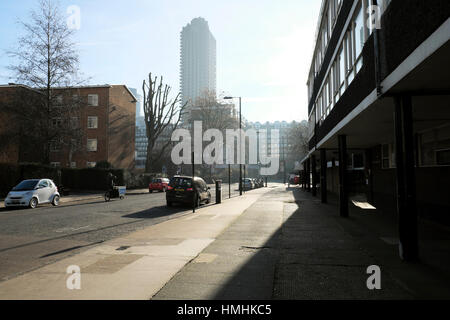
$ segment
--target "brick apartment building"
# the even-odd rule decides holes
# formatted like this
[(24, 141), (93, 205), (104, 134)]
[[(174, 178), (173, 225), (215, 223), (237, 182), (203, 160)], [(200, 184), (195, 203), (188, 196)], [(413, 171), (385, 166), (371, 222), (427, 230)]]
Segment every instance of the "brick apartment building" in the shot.
[[(418, 217), (425, 217), (444, 222), (450, 222), (450, 199), (448, 195), (450, 175), (450, 73), (450, 1), (446, 0), (323, 0), (318, 23), (314, 55), (311, 65), (308, 84), (309, 140), (309, 154), (303, 161), (306, 188), (316, 195), (320, 188), (322, 202), (327, 202), (327, 192), (334, 192), (339, 195), (340, 216), (348, 216), (349, 192), (366, 193), (368, 201), (377, 208), (397, 215), (400, 256), (406, 260), (415, 260), (418, 256)], [(380, 19), (369, 13), (379, 11)], [(377, 27), (367, 21), (380, 22)]]
[[(93, 86), (62, 88), (53, 88), (53, 94), (57, 101), (61, 102), (61, 106), (68, 103), (67, 99), (80, 102), (79, 112), (70, 119), (70, 123), (61, 124), (61, 119), (55, 117), (51, 119), (51, 125), (70, 125), (79, 131), (80, 140), (75, 149), (67, 146), (71, 144), (52, 141), (50, 149), (50, 160), (52, 165), (62, 167), (82, 168), (95, 166), (97, 162), (108, 161), (114, 168), (126, 168), (130, 169), (134, 167), (135, 147), (135, 123), (136, 99), (125, 85), (101, 85)], [(36, 90), (20, 85), (0, 86), (0, 97), (4, 97), (13, 90), (26, 90), (40, 93)], [(12, 154), (0, 160), (4, 162), (16, 163), (22, 160), (19, 152), (17, 155)], [(2, 112), (1, 120), (5, 119), (6, 115)], [(57, 102), (52, 108), (60, 108)], [(33, 161), (28, 157), (25, 161)], [(12, 144), (9, 148), (16, 148)], [(0, 129), (7, 130), (7, 128)]]

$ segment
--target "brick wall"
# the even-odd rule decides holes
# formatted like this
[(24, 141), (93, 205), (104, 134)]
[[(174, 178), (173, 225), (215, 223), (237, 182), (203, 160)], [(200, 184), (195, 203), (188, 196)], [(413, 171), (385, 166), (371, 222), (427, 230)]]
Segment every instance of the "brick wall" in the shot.
[(109, 100), (110, 104), (109, 113), (109, 153), (108, 160), (115, 168), (121, 168), (130, 169), (134, 167), (135, 149), (135, 126), (136, 102), (134, 98), (125, 86), (121, 85), (111, 86), (109, 93)]

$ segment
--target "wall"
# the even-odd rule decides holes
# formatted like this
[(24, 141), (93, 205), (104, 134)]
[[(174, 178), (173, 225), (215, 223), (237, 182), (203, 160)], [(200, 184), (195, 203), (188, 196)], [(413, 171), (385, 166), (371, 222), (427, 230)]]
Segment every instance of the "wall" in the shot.
[(135, 122), (136, 102), (133, 97), (123, 85), (119, 85), (117, 86), (112, 86), (109, 92), (109, 126), (108, 130), (109, 136), (109, 149), (108, 160), (114, 167), (119, 168), (130, 169), (134, 167), (135, 147)]

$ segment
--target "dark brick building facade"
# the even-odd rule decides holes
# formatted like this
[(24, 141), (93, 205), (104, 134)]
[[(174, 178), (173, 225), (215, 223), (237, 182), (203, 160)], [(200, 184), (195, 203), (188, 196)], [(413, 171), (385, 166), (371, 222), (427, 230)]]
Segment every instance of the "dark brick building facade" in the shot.
[(450, 67), (450, 2), (445, 0), (376, 0), (323, 0), (319, 20), (315, 51), (308, 80), (309, 141), (310, 154), (303, 160), (305, 181), (305, 187), (315, 194), (320, 192), (322, 201), (327, 202), (327, 191), (339, 194), (341, 216), (347, 216), (350, 193), (365, 194), (369, 202), (378, 208), (397, 213), (399, 222), (400, 251), (403, 258), (410, 259), (417, 257), (417, 217), (431, 218), (443, 222), (450, 222), (450, 199), (447, 195), (450, 176), (450, 77), (448, 71)]

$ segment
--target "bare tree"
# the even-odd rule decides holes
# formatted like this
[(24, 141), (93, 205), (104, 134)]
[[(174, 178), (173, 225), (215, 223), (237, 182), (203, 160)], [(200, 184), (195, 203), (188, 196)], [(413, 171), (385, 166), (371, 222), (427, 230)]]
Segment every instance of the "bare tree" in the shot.
[[(228, 104), (220, 103), (217, 98), (215, 92), (205, 89), (199, 97), (196, 98), (189, 111), (189, 122), (192, 123), (195, 121), (201, 121), (203, 131), (210, 129), (218, 129), (225, 137), (226, 129), (237, 129), (239, 126), (239, 122), (236, 110), (232, 104)], [(212, 182), (214, 166), (203, 163), (199, 168), (201, 176), (209, 177), (209, 181)]]
[(217, 99), (215, 92), (208, 90), (204, 90), (200, 96), (196, 99), (194, 104), (191, 109), (190, 121), (202, 121), (203, 130), (213, 129), (217, 129), (224, 133), (226, 129), (234, 129), (238, 128), (239, 124), (235, 108), (229, 104), (221, 104)]
[(41, 94), (32, 105), (28, 104), (24, 107), (11, 111), (16, 114), (16, 119), (21, 123), (20, 127), (27, 129), (21, 133), (23, 139), (33, 137), (33, 139), (39, 138), (38, 142), (43, 148), (41, 161), (49, 164), (51, 147), (60, 144), (68, 146), (73, 150), (73, 144), (77, 145), (80, 137), (78, 128), (70, 125), (72, 119), (79, 113), (81, 101), (73, 101), (73, 95), (67, 96), (71, 91), (54, 90), (58, 87), (70, 88), (81, 83), (77, 78), (79, 60), (72, 37), (74, 31), (67, 26), (66, 20), (61, 13), (57, 2), (53, 0), (40, 0), (37, 10), (32, 11), (28, 22), (19, 22), (24, 30), (24, 35), (18, 39), (17, 48), (7, 53), (18, 63), (8, 67), (15, 76), (17, 82), (38, 90)]
[(164, 155), (166, 150), (171, 144), (171, 138), (172, 132), (178, 128), (181, 119), (182, 113), (186, 105), (181, 105), (180, 93), (178, 93), (174, 99), (169, 99), (171, 88), (168, 84), (163, 84), (163, 77), (161, 77), (158, 85), (158, 77), (152, 78), (151, 72), (148, 77), (148, 82), (143, 81), (143, 91), (144, 113), (148, 142), (147, 151), (146, 172), (152, 173), (158, 171), (157, 164)]
[(289, 154), (296, 158), (291, 160), (301, 160), (308, 152), (308, 124), (306, 120), (301, 122), (295, 122), (288, 132), (291, 142), (290, 147)]

